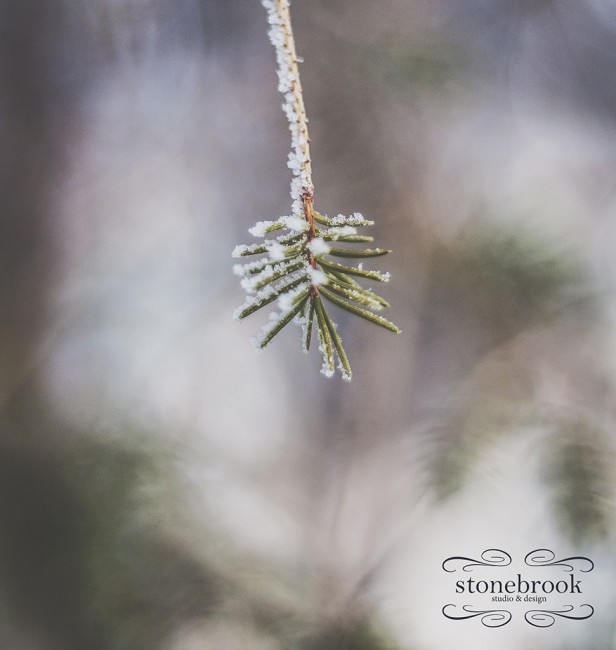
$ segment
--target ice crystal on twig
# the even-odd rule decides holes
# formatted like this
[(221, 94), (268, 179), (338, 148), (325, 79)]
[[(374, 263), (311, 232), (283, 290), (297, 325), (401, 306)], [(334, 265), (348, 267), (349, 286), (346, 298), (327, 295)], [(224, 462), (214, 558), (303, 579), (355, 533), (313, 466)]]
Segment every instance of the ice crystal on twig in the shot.
[(395, 325), (375, 312), (388, 306), (387, 302), (372, 291), (361, 286), (355, 278), (387, 283), (390, 274), (363, 268), (362, 264), (351, 266), (334, 261), (330, 257), (352, 259), (378, 257), (391, 251), (379, 248), (350, 248), (343, 245), (372, 242), (372, 236), (358, 234), (357, 229), (374, 224), (357, 212), (347, 216), (340, 214), (332, 218), (319, 214), (314, 207), (314, 194), (307, 122), (301, 86), (288, 0), (260, 0), (267, 11), (270, 39), (275, 48), (278, 74), (278, 88), (284, 99), (282, 108), (288, 120), (291, 134), (291, 148), (287, 165), (292, 170), (291, 193), (291, 215), (259, 222), (248, 231), (254, 236), (264, 239), (260, 243), (236, 246), (232, 257), (263, 255), (259, 260), (234, 265), (233, 272), (241, 278), (241, 284), (247, 294), (246, 302), (235, 310), (234, 317), (239, 320), (276, 301), (280, 311), (272, 313), (268, 322), (253, 341), (258, 349), (262, 349), (292, 320), (303, 326), (302, 344), (305, 351), (310, 349), (313, 327), (317, 329), (318, 344), (323, 358), (322, 373), (329, 377), (333, 375), (337, 366), (345, 380), (351, 380), (351, 368), (335, 324), (327, 312), (323, 299), (351, 313), (393, 332), (400, 332)]

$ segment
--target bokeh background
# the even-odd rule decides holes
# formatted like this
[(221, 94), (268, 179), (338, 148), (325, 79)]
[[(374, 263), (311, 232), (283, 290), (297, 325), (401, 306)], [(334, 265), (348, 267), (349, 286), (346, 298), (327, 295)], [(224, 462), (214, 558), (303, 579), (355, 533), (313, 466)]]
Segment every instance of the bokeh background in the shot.
[[(385, 289), (400, 336), (336, 313), (354, 371), (352, 384), (320, 376), (318, 355), (300, 352), (299, 331), (289, 327), (259, 356), (248, 342), (264, 320), (259, 314), (238, 325), (230, 316), (243, 299), (229, 253), (255, 221), (289, 213), (288, 131), (277, 94), (273, 53), (259, 0), (0, 0), (0, 647), (15, 650), (537, 650), (606, 650), (615, 647), (615, 535), (616, 301), (616, 2), (612, 0), (295, 0), (293, 14), (312, 140), (317, 208), (328, 214), (359, 212), (376, 220), (376, 241), (395, 252), (379, 261), (394, 277)], [(452, 596), (440, 566), (443, 558), (498, 547), (520, 556), (536, 547), (592, 556), (598, 567), (584, 585), (596, 614), (586, 622), (563, 621), (544, 631), (516, 621), (498, 631), (444, 619), (440, 609)]]

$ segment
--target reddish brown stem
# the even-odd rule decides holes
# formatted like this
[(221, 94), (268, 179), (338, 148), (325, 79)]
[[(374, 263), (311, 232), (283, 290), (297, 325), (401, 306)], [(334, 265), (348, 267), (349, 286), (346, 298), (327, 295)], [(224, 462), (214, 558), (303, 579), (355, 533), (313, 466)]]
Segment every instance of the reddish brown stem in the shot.
[[(314, 239), (316, 235), (314, 212), (314, 196), (310, 193), (305, 193), (302, 198), (305, 218), (308, 222), (309, 226), (306, 237), (308, 243)], [(309, 250), (307, 250), (307, 258), (310, 265), (313, 269), (317, 270), (317, 262), (315, 258)], [(316, 298), (319, 294), (318, 285), (312, 284), (310, 291), (310, 298)]]

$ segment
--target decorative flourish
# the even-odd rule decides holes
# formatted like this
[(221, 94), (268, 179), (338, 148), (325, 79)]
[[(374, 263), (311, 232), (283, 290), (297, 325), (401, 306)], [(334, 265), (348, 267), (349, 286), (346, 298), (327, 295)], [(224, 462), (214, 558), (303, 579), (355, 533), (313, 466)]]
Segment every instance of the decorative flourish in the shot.
[[(248, 231), (253, 235), (265, 238), (260, 243), (236, 246), (233, 257), (264, 256), (256, 261), (235, 265), (234, 272), (242, 278), (241, 284), (248, 295), (246, 302), (233, 312), (237, 321), (276, 301), (279, 309), (270, 316), (270, 321), (253, 340), (258, 349), (262, 349), (292, 320), (303, 326), (303, 349), (308, 352), (315, 325), (323, 360), (322, 372), (329, 377), (335, 373), (336, 361), (344, 379), (351, 380), (351, 368), (335, 324), (327, 313), (323, 299), (355, 315), (396, 333), (400, 331), (393, 323), (374, 312), (388, 306), (387, 301), (359, 284), (358, 280), (388, 282), (389, 274), (337, 262), (330, 258), (353, 259), (379, 257), (391, 251), (379, 248), (348, 249), (344, 244), (362, 244), (373, 241), (372, 237), (358, 233), (357, 228), (374, 225), (358, 213), (330, 218), (317, 212), (314, 207), (314, 190), (309, 146), (310, 142), (288, 0), (260, 0), (267, 11), (270, 28), (269, 35), (276, 52), (279, 89), (284, 98), (283, 109), (287, 117), (291, 134), (291, 148), (288, 165), (292, 171), (291, 193), (292, 201), (291, 214), (272, 221), (261, 221)], [(272, 232), (278, 235), (268, 238)]]
[(525, 613), (525, 620), (530, 624), (536, 627), (544, 628), (553, 626), (557, 616), (563, 618), (575, 620), (582, 620), (590, 618), (594, 613), (594, 608), (588, 604), (582, 604), (579, 609), (586, 608), (591, 611), (586, 614), (582, 614), (572, 615), (571, 613), (575, 608), (571, 605), (567, 606), (562, 610), (530, 610)]
[(461, 556), (453, 556), (448, 558), (443, 561), (442, 566), (443, 570), (450, 573), (456, 572), (457, 568), (447, 568), (451, 563), (460, 562), (467, 562), (462, 566), (462, 570), (469, 572), (475, 567), (482, 566), (502, 567), (511, 564), (512, 560), (511, 556), (505, 551), (498, 549), (486, 549), (481, 555), (481, 560), (477, 560), (469, 557)]
[(481, 622), (484, 626), (494, 628), (503, 626), (509, 623), (512, 617), (511, 612), (503, 609), (474, 611), (470, 605), (463, 605), (462, 610), (467, 614), (461, 615), (452, 615), (447, 613), (447, 608), (456, 608), (455, 604), (447, 604), (442, 609), (443, 615), (452, 620), (463, 620), (481, 616)]
[(525, 556), (525, 563), (529, 566), (537, 567), (544, 566), (560, 566), (570, 572), (574, 570), (573, 562), (578, 563), (587, 568), (579, 568), (580, 571), (586, 573), (594, 570), (594, 562), (589, 558), (582, 556), (573, 556), (557, 560), (554, 552), (548, 549), (536, 549)]

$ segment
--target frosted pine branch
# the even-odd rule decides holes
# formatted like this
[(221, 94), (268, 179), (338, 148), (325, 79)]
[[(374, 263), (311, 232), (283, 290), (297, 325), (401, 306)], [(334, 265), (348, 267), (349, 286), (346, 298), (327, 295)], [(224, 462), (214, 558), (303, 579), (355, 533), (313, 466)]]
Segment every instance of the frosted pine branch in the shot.
[(357, 233), (357, 229), (374, 225), (358, 213), (330, 218), (315, 211), (307, 116), (304, 104), (288, 0), (260, 0), (267, 11), (270, 38), (276, 53), (278, 88), (283, 96), (283, 110), (288, 119), (291, 136), (291, 148), (288, 165), (292, 172), (291, 189), (291, 214), (277, 219), (260, 221), (249, 229), (250, 235), (264, 239), (259, 243), (237, 245), (232, 257), (263, 256), (259, 260), (234, 265), (233, 270), (247, 294), (246, 302), (235, 310), (234, 317), (239, 320), (276, 301), (280, 310), (271, 314), (269, 321), (253, 340), (258, 349), (263, 349), (288, 323), (295, 322), (303, 327), (302, 344), (306, 353), (310, 349), (313, 326), (317, 329), (318, 346), (323, 356), (322, 372), (329, 377), (333, 375), (337, 366), (345, 380), (351, 380), (351, 368), (335, 324), (327, 312), (323, 299), (353, 314), (393, 332), (400, 332), (395, 325), (375, 312), (388, 306), (387, 301), (359, 284), (355, 277), (367, 281), (388, 282), (389, 274), (363, 268), (362, 264), (347, 266), (331, 260), (329, 256), (347, 258), (371, 258), (389, 253), (387, 249), (352, 249), (337, 245), (373, 242), (373, 237)]

